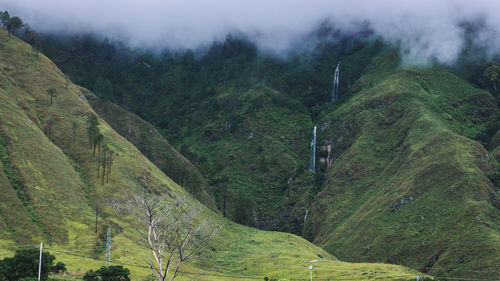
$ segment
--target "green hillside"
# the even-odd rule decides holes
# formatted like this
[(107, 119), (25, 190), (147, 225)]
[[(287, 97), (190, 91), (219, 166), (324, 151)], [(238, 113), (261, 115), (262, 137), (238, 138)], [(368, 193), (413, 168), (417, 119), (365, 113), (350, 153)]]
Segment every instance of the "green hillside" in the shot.
[(106, 39), (102, 41), (89, 35), (69, 37), (46, 36), (42, 38), (44, 49), (53, 60), (77, 82), (94, 91), (101, 98), (116, 102), (154, 125), (183, 156), (196, 166), (208, 181), (218, 208), (226, 216), (237, 222), (263, 229), (285, 231), (297, 234), (302, 234), (305, 213), (315, 192), (321, 188), (321, 174), (315, 184), (313, 173), (309, 171), (309, 146), (316, 116), (330, 99), (332, 74), (338, 61), (342, 60), (349, 67), (342, 70), (341, 90), (346, 93), (359, 76), (364, 66), (384, 45), (378, 41), (366, 44), (349, 36), (332, 45), (327, 36), (317, 34), (315, 40), (320, 44), (311, 52), (296, 52), (287, 61), (258, 53), (256, 46), (247, 40), (229, 36), (222, 42), (214, 42), (202, 55), (189, 50), (177, 52), (166, 50), (160, 56), (144, 51), (127, 49)]
[[(106, 79), (115, 91), (102, 92), (101, 97), (119, 103), (154, 124), (179, 152), (196, 166), (209, 182), (219, 210), (233, 220), (259, 228), (277, 229), (300, 234), (340, 258), (355, 261), (397, 263), (438, 276), (456, 278), (498, 278), (495, 268), (498, 263), (498, 233), (500, 176), (498, 160), (500, 149), (498, 94), (482, 74), (490, 64), (478, 63), (469, 69), (449, 68), (435, 64), (423, 67), (401, 65), (400, 52), (382, 42), (335, 34), (340, 40), (331, 43), (328, 36), (317, 36), (317, 45), (313, 50), (294, 53), (286, 60), (259, 54), (251, 43), (231, 37), (222, 42), (215, 42), (203, 55), (188, 51), (177, 53), (165, 52), (158, 56), (148, 53), (123, 50), (106, 40), (102, 42), (88, 37), (57, 41), (50, 37), (45, 42), (47, 49), (56, 62), (84, 85), (97, 88)], [(308, 171), (309, 147), (314, 125), (318, 125), (317, 170), (315, 174)], [(340, 60), (340, 101), (329, 103), (333, 71)], [(128, 56), (128, 62), (115, 62), (113, 58)], [(317, 33), (329, 34), (330, 30), (321, 30)], [(459, 77), (470, 78), (470, 83)]]
[(135, 115), (108, 101), (98, 98), (92, 93), (84, 88), (80, 88), (80, 90), (95, 111), (117, 132), (123, 137), (136, 146), (145, 156), (178, 184), (188, 190), (193, 196), (212, 210), (218, 211), (214, 201), (207, 181), (194, 165), (176, 151), (159, 133), (152, 125)]
[(317, 244), (343, 259), (397, 263), (439, 276), (449, 276), (483, 278), (499, 277), (494, 270), (499, 263), (500, 213), (499, 186), (494, 186), (489, 177), (498, 172), (498, 151), (494, 143), (489, 151), (476, 141), (492, 122), (499, 122), (495, 118), (498, 108), (491, 94), (472, 86), (440, 67), (422, 68), (399, 66), (393, 52), (389, 51), (376, 56), (355, 85), (360, 91), (334, 111), (328, 113), (317, 123), (320, 129), (318, 145), (324, 156), (324, 167), (328, 166), (324, 188), (317, 196), (307, 226), (308, 236)]
[(294, 101), (289, 102), (284, 94), (265, 86), (258, 85), (246, 90), (234, 87), (221, 89), (220, 93), (215, 96), (216, 103), (220, 104), (221, 109), (214, 112), (197, 112), (199, 120), (207, 120), (202, 123), (189, 124), (183, 129), (186, 137), (181, 148), (181, 153), (196, 158), (218, 192), (219, 210), (229, 214), (237, 222), (265, 229), (279, 229), (299, 233), (305, 210), (289, 211), (304, 195), (312, 191), (314, 175), (308, 171), (309, 148), (307, 144), (312, 136), (312, 121), (306, 112), (300, 112), (300, 105)]
[[(112, 264), (123, 264), (132, 270), (132, 280), (142, 280), (151, 273), (141, 262), (147, 258), (147, 252), (136, 241), (134, 234), (120, 218), (113, 215), (105, 203), (114, 198), (123, 198), (146, 189), (161, 194), (188, 194), (141, 153), (135, 146), (120, 135), (102, 118), (98, 116), (99, 129), (103, 136), (102, 147), (115, 151), (109, 179), (102, 178), (103, 171), (98, 169), (100, 150), (93, 152), (87, 137), (88, 117), (95, 113), (79, 87), (69, 82), (60, 70), (41, 53), (38, 59), (31, 46), (0, 30), (0, 152), (1, 156), (0, 185), (2, 192), (0, 199), (0, 257), (10, 256), (18, 247), (36, 247), (40, 241), (45, 242), (47, 249), (67, 264), (71, 275), (80, 276), (89, 268), (96, 269), (103, 265), (104, 252), (103, 239), (108, 226), (113, 229)], [(235, 224), (204, 207), (203, 219), (213, 224), (220, 224), (222, 229), (212, 242), (205, 258), (193, 262), (182, 267), (180, 280), (188, 280), (194, 275), (203, 280), (236, 280), (274, 278), (307, 278), (308, 273), (303, 261), (318, 259), (319, 266), (315, 271), (315, 276), (322, 279), (330, 278), (402, 280), (414, 279), (418, 272), (400, 266), (380, 264), (354, 264), (341, 262), (323, 250), (292, 234), (262, 231)], [(199, 204), (195, 199), (188, 199), (193, 206)], [(95, 223), (96, 209), (98, 217), (97, 232)]]

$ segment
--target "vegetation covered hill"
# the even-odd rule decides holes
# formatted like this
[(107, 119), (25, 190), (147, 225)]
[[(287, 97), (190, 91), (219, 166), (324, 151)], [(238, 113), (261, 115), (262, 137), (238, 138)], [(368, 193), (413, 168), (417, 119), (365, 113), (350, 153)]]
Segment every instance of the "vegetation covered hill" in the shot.
[[(12, 255), (17, 247), (36, 247), (39, 241), (45, 241), (45, 247), (68, 265), (68, 270), (73, 273), (99, 268), (103, 263), (105, 230), (110, 226), (113, 234), (112, 251), (112, 264), (122, 264), (131, 269), (133, 280), (142, 280), (151, 273), (140, 262), (147, 259), (147, 251), (138, 243), (133, 231), (107, 207), (107, 201), (147, 190), (161, 194), (188, 194), (149, 160), (132, 144), (119, 134), (102, 118), (97, 115), (98, 127), (102, 137), (95, 149), (88, 140), (89, 124), (93, 124), (94, 111), (83, 94), (81, 88), (71, 83), (55, 65), (42, 54), (38, 54), (27, 44), (0, 29), (0, 158), (1, 162), (0, 179), (0, 256)], [(222, 229), (214, 239), (206, 257), (181, 267), (181, 280), (187, 280), (195, 276), (204, 280), (236, 280), (274, 278), (307, 278), (308, 274), (303, 262), (314, 258), (320, 261), (314, 275), (320, 278), (340, 278), (361, 279), (376, 278), (392, 280), (414, 279), (417, 272), (400, 266), (379, 264), (353, 264), (341, 262), (321, 249), (292, 234), (262, 231), (235, 224), (204, 207), (203, 218), (211, 223), (222, 225)], [(99, 166), (105, 154), (108, 158), (113, 150), (112, 164), (107, 164), (107, 174)], [(194, 206), (201, 203), (189, 198), (189, 203)]]
[(379, 51), (383, 45), (379, 42), (364, 44), (357, 36), (347, 35), (332, 45), (329, 37), (333, 31), (326, 27), (310, 38), (320, 44), (312, 51), (294, 53), (288, 61), (259, 54), (255, 46), (246, 40), (229, 36), (224, 42), (216, 42), (206, 50), (174, 53), (167, 51), (158, 56), (151, 53), (129, 50), (122, 45), (105, 40), (101, 41), (91, 36), (79, 36), (64, 38), (51, 36), (43, 37), (43, 50), (75, 81), (93, 90), (101, 98), (116, 102), (155, 125), (183, 156), (195, 164), (208, 181), (218, 208), (224, 215), (240, 223), (264, 229), (280, 230), (301, 234), (307, 206), (321, 184), (321, 175), (317, 176), (319, 185), (315, 186), (313, 174), (309, 172), (309, 144), (312, 138), (313, 120), (329, 99), (334, 69), (340, 59), (350, 66), (342, 72), (341, 90), (348, 91), (371, 56)]
[(188, 190), (193, 196), (212, 210), (217, 211), (209, 186), (206, 180), (196, 167), (174, 149), (153, 126), (134, 114), (108, 101), (98, 98), (91, 92), (81, 87), (80, 90), (95, 111), (117, 132), (138, 148), (145, 156), (178, 184)]
[(499, 168), (495, 144), (489, 152), (478, 140), (490, 126), (497, 126), (498, 107), (491, 94), (475, 87), (440, 67), (419, 68), (399, 65), (396, 53), (390, 50), (375, 57), (355, 85), (360, 91), (334, 111), (326, 113), (318, 123), (320, 129), (318, 144), (327, 166), (325, 187), (317, 196), (307, 225), (308, 237), (332, 253), (348, 260), (379, 261), (402, 264), (439, 276), (453, 276), (483, 278), (499, 277), (494, 268), (499, 264), (500, 208), (498, 194), (500, 187), (493, 179)]
[[(380, 41), (364, 41), (369, 32), (348, 36), (323, 27), (314, 35), (318, 45), (312, 50), (300, 51), (283, 60), (260, 54), (249, 41), (228, 37), (225, 42), (215, 43), (204, 53), (188, 51), (179, 53), (164, 52), (161, 56), (128, 50), (122, 46), (84, 36), (56, 41), (52, 36), (45, 40), (45, 48), (58, 64), (84, 85), (94, 88), (103, 98), (115, 101), (153, 123), (207, 178), (220, 211), (232, 219), (253, 226), (299, 233), (336, 255), (351, 261), (363, 260), (403, 264), (419, 270), (441, 276), (490, 278), (499, 276), (494, 269), (498, 263), (499, 174), (500, 124), (495, 75), (488, 76), (488, 70), (497, 66), (481, 63), (452, 70), (441, 66), (416, 67), (401, 65), (399, 52)], [(318, 126), (318, 168), (315, 174), (308, 171), (309, 145), (314, 124)], [(329, 103), (333, 69), (341, 61), (340, 101)], [(468, 77), (472, 84), (458, 77)]]

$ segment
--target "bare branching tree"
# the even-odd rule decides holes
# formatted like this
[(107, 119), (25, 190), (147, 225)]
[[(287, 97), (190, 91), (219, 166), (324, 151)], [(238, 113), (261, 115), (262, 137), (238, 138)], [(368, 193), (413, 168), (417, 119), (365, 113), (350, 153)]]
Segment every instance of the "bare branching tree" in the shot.
[(187, 204), (186, 198), (160, 196), (144, 193), (146, 194), (137, 195), (123, 202), (116, 202), (112, 203), (112, 207), (122, 215), (134, 228), (140, 236), (141, 240), (148, 249), (149, 253), (148, 265), (153, 272), (157, 281), (173, 280), (177, 275), (180, 267), (182, 263), (190, 259), (198, 257), (202, 254), (208, 244), (208, 242), (218, 231), (221, 227), (211, 225), (200, 217), (202, 207), (197, 204)]

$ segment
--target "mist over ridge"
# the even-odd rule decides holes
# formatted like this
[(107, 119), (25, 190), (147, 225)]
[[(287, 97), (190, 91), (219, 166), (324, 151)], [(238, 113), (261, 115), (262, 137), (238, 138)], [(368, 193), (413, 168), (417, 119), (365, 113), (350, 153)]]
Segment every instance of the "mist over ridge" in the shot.
[(474, 44), (488, 48), (488, 55), (495, 55), (500, 47), (500, 41), (497, 37), (500, 32), (500, 19), (494, 15), (500, 10), (500, 3), (492, 0), (468, 1), (464, 0), (406, 1), (387, 0), (375, 1), (352, 0), (348, 1), (304, 0), (246, 1), (216, 0), (211, 1), (189, 0), (185, 1), (177, 0), (170, 1), (148, 0), (140, 1), (126, 0), (84, 1), (70, 0), (66, 1), (56, 0), (0, 0), (0, 10), (7, 10), (12, 14), (18, 15), (37, 30), (45, 32), (66, 33), (96, 33), (128, 42), (131, 46), (153, 48), (193, 48), (218, 40), (222, 40), (228, 33), (244, 34), (256, 42), (261, 50), (281, 55), (297, 45), (308, 45), (312, 39), (307, 35), (322, 23), (327, 22), (339, 29), (346, 32), (358, 30), (362, 23), (367, 24), (377, 34), (389, 41), (399, 44), (408, 62), (416, 62), (435, 58), (442, 63), (453, 63), (464, 47), (465, 23), (475, 25)]

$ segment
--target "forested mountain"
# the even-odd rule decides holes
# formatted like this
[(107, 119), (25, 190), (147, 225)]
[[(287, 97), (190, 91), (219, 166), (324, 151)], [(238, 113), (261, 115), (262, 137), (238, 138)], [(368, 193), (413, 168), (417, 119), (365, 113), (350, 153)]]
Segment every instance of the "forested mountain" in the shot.
[[(16, 249), (35, 247), (44, 241), (44, 250), (53, 253), (67, 265), (71, 280), (82, 277), (86, 270), (100, 268), (104, 263), (106, 230), (112, 231), (112, 264), (125, 266), (131, 270), (133, 280), (151, 280), (151, 272), (145, 263), (148, 251), (127, 219), (113, 211), (113, 203), (143, 193), (185, 198), (190, 209), (200, 208), (201, 212), (193, 220), (221, 227), (203, 253), (203, 257), (184, 264), (179, 270), (180, 280), (187, 280), (195, 276), (203, 276), (203, 280), (238, 280), (296, 278), (307, 276), (307, 269), (301, 266), (298, 271), (296, 265), (312, 259), (320, 259), (322, 269), (314, 270), (317, 278), (363, 278), (366, 274), (373, 277), (380, 276), (393, 280), (414, 278), (419, 272), (398, 266), (378, 264), (353, 264), (341, 262), (320, 248), (293, 234), (263, 231), (239, 225), (204, 207), (164, 173), (151, 161), (133, 144), (135, 140), (128, 134), (126, 139), (112, 128), (123, 123), (138, 135), (145, 128), (149, 132), (150, 125), (128, 112), (114, 108), (123, 114), (112, 126), (91, 107), (91, 93), (70, 81), (48, 58), (17, 38), (0, 29), (0, 191), (0, 257), (10, 256)], [(196, 170), (158, 137), (150, 137), (151, 142), (168, 150), (170, 154), (159, 155), (161, 162), (171, 155), (170, 161), (176, 161), (174, 166), (196, 176)], [(96, 105), (112, 121), (105, 110), (113, 105)]]
[[(324, 108), (336, 107), (327, 103), (331, 98), (332, 75), (338, 62), (342, 60), (351, 67), (342, 70), (340, 101), (350, 96), (350, 88), (372, 56), (382, 49), (384, 44), (379, 41), (366, 41), (369, 31), (356, 34), (343, 34), (325, 26), (310, 37), (319, 44), (312, 50), (308, 49), (297, 51), (288, 58), (278, 58), (259, 53), (255, 45), (246, 39), (228, 36), (224, 42), (216, 42), (206, 49), (179, 52), (165, 51), (158, 55), (138, 50), (134, 51), (106, 39), (102, 41), (90, 36), (64, 37), (43, 36), (42, 48), (74, 81), (91, 89), (102, 99), (114, 102), (132, 111), (154, 124), (163, 135), (186, 157), (197, 166), (207, 179), (219, 210), (237, 222), (261, 228), (301, 233), (304, 214), (311, 199), (321, 186), (323, 170), (315, 174), (309, 171), (309, 143), (312, 137), (313, 121)], [(344, 38), (332, 43), (332, 36)]]
[[(344, 33), (325, 25), (307, 37), (315, 47), (299, 48), (281, 57), (262, 53), (249, 39), (233, 36), (197, 50), (134, 50), (117, 41), (86, 35), (65, 36), (40, 35), (39, 47), (73, 82), (89, 89), (82, 94), (107, 124), (133, 144), (158, 168), (209, 207), (235, 222), (262, 229), (285, 231), (300, 235), (323, 247), (332, 254), (352, 262), (361, 261), (395, 263), (437, 276), (494, 278), (499, 276), (493, 267), (499, 263), (500, 199), (500, 175), (499, 171), (500, 133), (498, 78), (500, 68), (496, 62), (483, 59), (471, 60), (473, 47), (468, 45), (455, 65), (442, 65), (436, 62), (416, 66), (404, 63), (399, 47), (377, 37), (367, 29), (357, 33)], [(315, 125), (317, 136), (314, 171), (310, 170), (311, 142)], [(339, 98), (331, 102), (334, 73), (339, 68)]]

